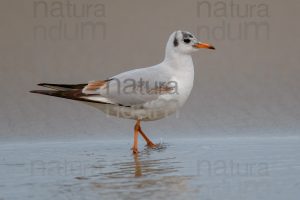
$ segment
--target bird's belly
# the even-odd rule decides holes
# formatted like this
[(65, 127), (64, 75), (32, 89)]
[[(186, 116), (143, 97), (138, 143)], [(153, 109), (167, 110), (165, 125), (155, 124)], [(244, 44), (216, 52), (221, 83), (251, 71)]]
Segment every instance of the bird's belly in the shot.
[(88, 104), (90, 105), (97, 108), (104, 112), (108, 116), (114, 116), (120, 118), (131, 119), (136, 120), (138, 119), (144, 121), (152, 121), (164, 118), (174, 113), (178, 110), (178, 102), (174, 101), (164, 102), (157, 102), (153, 101), (151, 106), (150, 104), (149, 106), (150, 101), (147, 106), (148, 107), (140, 107), (142, 108), (134, 107), (128, 107), (116, 105), (106, 104)]

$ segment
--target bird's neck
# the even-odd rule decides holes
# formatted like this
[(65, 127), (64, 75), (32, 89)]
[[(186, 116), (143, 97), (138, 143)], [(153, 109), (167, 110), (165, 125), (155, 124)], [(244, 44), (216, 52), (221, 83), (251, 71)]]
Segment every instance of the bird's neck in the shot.
[(172, 51), (170, 52), (166, 51), (166, 54), (163, 62), (166, 63), (167, 63), (168, 66), (172, 66), (172, 68), (184, 69), (191, 68), (191, 70), (193, 69), (193, 65), (192, 56), (188, 54), (184, 54), (176, 52), (177, 51)]

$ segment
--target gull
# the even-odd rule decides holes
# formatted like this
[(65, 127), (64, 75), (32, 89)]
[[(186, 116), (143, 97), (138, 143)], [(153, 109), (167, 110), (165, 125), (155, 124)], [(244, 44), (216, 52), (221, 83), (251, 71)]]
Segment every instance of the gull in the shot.
[(164, 61), (154, 66), (139, 68), (121, 73), (115, 76), (100, 80), (96, 80), (83, 84), (62, 84), (40, 83), (39, 86), (50, 88), (52, 90), (34, 90), (29, 92), (69, 99), (78, 101), (94, 107), (109, 115), (121, 118), (131, 119), (136, 121), (134, 128), (134, 140), (132, 150), (134, 154), (138, 153), (138, 135), (140, 134), (146, 142), (148, 147), (155, 148), (157, 145), (152, 142), (143, 131), (141, 127), (141, 121), (152, 121), (164, 118), (176, 112), (187, 100), (193, 87), (194, 75), (194, 66), (191, 54), (202, 48), (211, 49), (215, 49), (212, 45), (200, 42), (191, 32), (177, 30), (171, 34), (166, 44)]

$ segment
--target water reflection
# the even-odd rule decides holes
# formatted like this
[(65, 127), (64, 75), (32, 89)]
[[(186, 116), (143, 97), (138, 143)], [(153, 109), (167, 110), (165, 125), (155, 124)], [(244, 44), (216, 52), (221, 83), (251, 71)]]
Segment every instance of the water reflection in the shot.
[(115, 170), (105, 173), (105, 176), (108, 178), (142, 177), (160, 175), (166, 175), (178, 171), (178, 167), (179, 162), (177, 161), (175, 157), (160, 157), (156, 159), (152, 158), (152, 153), (165, 151), (166, 145), (157, 149), (151, 149), (147, 148), (138, 154), (132, 154), (132, 161), (125, 161), (113, 163), (112, 165)]
[[(138, 154), (125, 157), (122, 161), (113, 163), (109, 166), (110, 170), (104, 173), (96, 179), (89, 180), (91, 188), (94, 192), (102, 197), (108, 197), (113, 199), (118, 198), (128, 198), (132, 199), (149, 198), (173, 197), (177, 199), (183, 195), (192, 194), (187, 191), (192, 191), (188, 185), (190, 177), (186, 176), (181, 176), (179, 172), (181, 168), (181, 163), (173, 156), (167, 154), (167, 144), (156, 149), (149, 149), (147, 148)], [(131, 161), (127, 160), (131, 157)]]
[(139, 159), (139, 155), (135, 154), (137, 155), (133, 155), (134, 159), (135, 167), (135, 177), (139, 177), (143, 175), (142, 173), (142, 169), (140, 160)]

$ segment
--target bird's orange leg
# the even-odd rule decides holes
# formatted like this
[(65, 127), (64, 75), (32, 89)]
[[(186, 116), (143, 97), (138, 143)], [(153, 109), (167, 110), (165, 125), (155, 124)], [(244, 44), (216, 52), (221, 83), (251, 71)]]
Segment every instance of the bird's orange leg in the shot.
[(138, 130), (140, 134), (141, 134), (145, 141), (146, 141), (147, 145), (148, 146), (152, 148), (155, 148), (156, 146), (146, 135), (142, 130), (139, 122), (139, 125)]
[(134, 154), (137, 154), (138, 152), (138, 136), (140, 124), (140, 122), (138, 119), (137, 121), (134, 128), (134, 143), (132, 147), (132, 150)]

